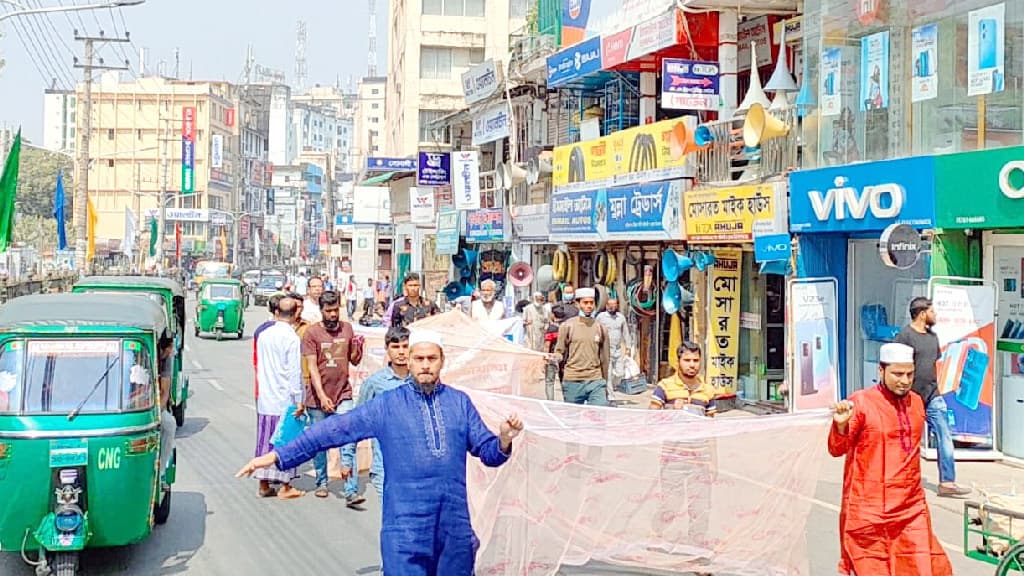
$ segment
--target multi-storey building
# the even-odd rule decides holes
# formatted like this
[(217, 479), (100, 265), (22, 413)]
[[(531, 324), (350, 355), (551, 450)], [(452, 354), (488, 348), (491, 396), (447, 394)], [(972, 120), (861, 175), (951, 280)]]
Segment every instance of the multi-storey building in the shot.
[(359, 83), (357, 91), (357, 100), (354, 117), (354, 128), (352, 160), (353, 170), (358, 173), (365, 167), (366, 159), (372, 156), (381, 155), (384, 146), (383, 135), (385, 123), (384, 119), (386, 106), (386, 79), (382, 77), (365, 77)]
[(56, 151), (74, 152), (76, 148), (76, 94), (72, 91), (47, 89), (44, 93), (44, 124), (43, 147)]

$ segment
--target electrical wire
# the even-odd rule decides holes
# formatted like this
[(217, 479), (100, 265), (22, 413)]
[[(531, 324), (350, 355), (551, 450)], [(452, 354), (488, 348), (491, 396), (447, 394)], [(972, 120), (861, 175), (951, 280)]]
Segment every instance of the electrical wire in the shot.
[[(66, 82), (66, 77), (60, 77), (59, 67), (54, 64), (51, 56), (40, 48), (42, 43), (23, 19), (15, 18), (12, 22), (12, 26), (22, 45), (44, 82), (48, 86), (59, 81)], [(29, 36), (36, 36), (37, 39), (33, 41)]]
[[(40, 14), (29, 14), (19, 23), (27, 34), (32, 36), (33, 48), (38, 51), (46, 62), (48, 72), (51, 74), (50, 82), (56, 85), (59, 81), (61, 85), (69, 83), (74, 86), (73, 77), (67, 64), (62, 64), (62, 59), (51, 36), (46, 30), (46, 24)], [(31, 9), (41, 7), (30, 2), (26, 7)], [(68, 48), (68, 60), (73, 56), (69, 46)]]

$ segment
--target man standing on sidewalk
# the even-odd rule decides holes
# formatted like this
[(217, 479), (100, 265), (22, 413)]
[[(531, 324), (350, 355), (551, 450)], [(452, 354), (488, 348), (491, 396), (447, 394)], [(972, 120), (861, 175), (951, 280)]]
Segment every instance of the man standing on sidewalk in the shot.
[(595, 291), (591, 288), (581, 288), (575, 292), (578, 301), (579, 313), (577, 317), (568, 319), (560, 325), (554, 355), (556, 360), (564, 362), (562, 382), (563, 399), (568, 403), (608, 406), (607, 387), (607, 375), (609, 364), (609, 338), (604, 326), (595, 319)]
[(624, 358), (630, 355), (632, 346), (631, 335), (624, 315), (619, 312), (619, 302), (616, 296), (609, 296), (605, 305), (605, 310), (598, 314), (597, 319), (605, 328), (608, 333), (610, 352), (610, 364), (607, 390), (609, 400), (613, 401), (614, 391), (618, 385), (621, 378), (622, 363)]
[[(340, 319), (340, 298), (336, 292), (324, 292), (319, 299), (323, 321), (307, 328), (302, 341), (302, 354), (309, 368), (310, 385), (306, 391), (306, 407), (314, 423), (354, 409), (352, 386), (348, 378), (348, 364), (357, 365), (361, 362), (363, 352), (362, 339), (354, 334), (351, 324)], [(352, 507), (366, 501), (358, 492), (358, 472), (356, 468), (356, 445), (348, 444), (341, 447), (342, 467), (349, 470), (345, 479), (344, 494), (347, 506)], [(318, 452), (314, 459), (317, 486), (315, 496), (322, 499), (328, 496), (328, 477), (326, 452)]]
[(918, 297), (911, 301), (909, 310), (912, 322), (900, 331), (895, 341), (913, 348), (915, 369), (913, 385), (913, 391), (921, 397), (926, 408), (926, 416), (928, 427), (936, 439), (939, 471), (939, 484), (937, 490), (938, 496), (949, 497), (963, 496), (971, 493), (970, 489), (958, 486), (955, 482), (955, 466), (954, 447), (950, 428), (948, 410), (945, 400), (938, 392), (936, 374), (940, 350), (938, 338), (932, 330), (937, 319), (930, 298)]
[(952, 576), (951, 563), (934, 533), (921, 477), (920, 446), (926, 418), (924, 403), (919, 395), (912, 393), (916, 362), (914, 349), (904, 344), (890, 343), (882, 346), (879, 355), (879, 385), (855, 392), (848, 398), (833, 405), (833, 421), (827, 443), (831, 456), (845, 458), (839, 527), (841, 556), (838, 568), (840, 574), (862, 576)]

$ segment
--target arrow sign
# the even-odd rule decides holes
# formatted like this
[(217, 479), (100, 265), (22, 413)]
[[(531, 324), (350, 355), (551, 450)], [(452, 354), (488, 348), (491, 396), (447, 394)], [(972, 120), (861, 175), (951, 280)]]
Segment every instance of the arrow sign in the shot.
[(716, 110), (719, 97), (719, 65), (715, 62), (696, 61), (679, 59), (665, 58), (662, 62), (662, 107), (669, 109), (700, 110)]

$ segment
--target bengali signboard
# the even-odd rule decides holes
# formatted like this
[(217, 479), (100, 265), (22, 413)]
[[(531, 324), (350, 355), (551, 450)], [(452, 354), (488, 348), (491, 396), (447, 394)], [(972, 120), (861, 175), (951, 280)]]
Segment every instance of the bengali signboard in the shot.
[(504, 209), (500, 208), (493, 209), (482, 209), (467, 212), (466, 217), (467, 232), (466, 237), (467, 242), (476, 243), (504, 242), (505, 238), (504, 217)]
[(474, 116), (472, 126), (472, 146), (478, 146), (508, 137), (510, 133), (510, 118), (508, 104), (503, 101), (486, 108)]
[(420, 151), (418, 155), (417, 182), (417, 186), (434, 187), (438, 187), (448, 185), (451, 180), (451, 154), (447, 152), (432, 152)]
[(666, 58), (662, 62), (662, 94), (661, 99), (662, 107), (668, 109), (697, 110), (719, 110), (719, 63)]
[(751, 242), (755, 235), (766, 235), (787, 232), (785, 197), (785, 183), (777, 182), (729, 188), (694, 190), (686, 192), (684, 199), (686, 238), (689, 242), (713, 243), (723, 241)]
[(502, 84), (503, 78), (502, 69), (500, 61), (488, 60), (471, 68), (463, 73), (461, 77), (466, 104), (471, 105), (497, 93)]
[(611, 188), (607, 190), (608, 216), (605, 237), (610, 240), (617, 239), (639, 240), (646, 239), (666, 240), (682, 239), (682, 231), (680, 219), (681, 213), (680, 207), (683, 195), (684, 181), (676, 180), (633, 185)]
[(435, 254), (440, 255), (453, 255), (457, 253), (459, 248), (459, 212), (450, 206), (445, 206), (440, 209), (437, 215), (437, 230), (435, 244)]
[(452, 191), (455, 203), (455, 208), (459, 210), (474, 210), (480, 208), (479, 152), (475, 151), (458, 151), (452, 153)]
[(726, 395), (735, 394), (737, 385), (739, 362), (740, 305), (742, 262), (742, 250), (724, 249), (714, 251), (716, 262), (709, 270), (710, 298), (708, 304), (708, 360), (706, 370), (707, 382), (714, 386), (717, 395)]
[(603, 239), (603, 232), (606, 228), (607, 210), (606, 191), (602, 190), (552, 193), (549, 212), (549, 234), (551, 240), (576, 242)]

